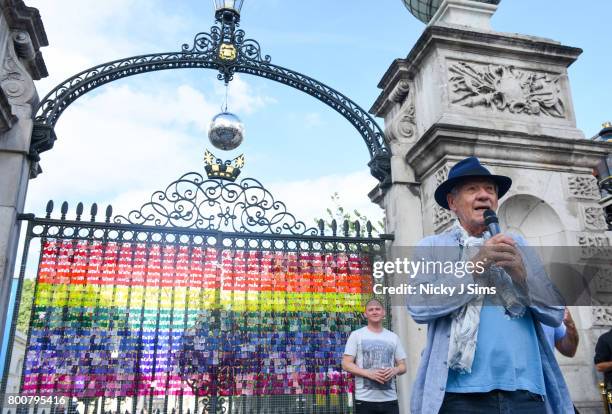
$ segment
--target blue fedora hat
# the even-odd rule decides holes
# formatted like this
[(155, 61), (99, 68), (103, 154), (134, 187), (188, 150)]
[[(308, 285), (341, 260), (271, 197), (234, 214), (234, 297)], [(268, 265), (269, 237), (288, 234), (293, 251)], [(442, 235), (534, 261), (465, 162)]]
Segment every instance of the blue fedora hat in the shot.
[(447, 194), (459, 183), (467, 178), (488, 178), (495, 182), (498, 188), (498, 198), (503, 197), (511, 187), (512, 181), (510, 177), (491, 174), (488, 169), (481, 165), (480, 161), (475, 157), (469, 157), (454, 165), (449, 172), (448, 179), (439, 185), (436, 190), (434, 196), (437, 203), (445, 209), (449, 209), (447, 198)]

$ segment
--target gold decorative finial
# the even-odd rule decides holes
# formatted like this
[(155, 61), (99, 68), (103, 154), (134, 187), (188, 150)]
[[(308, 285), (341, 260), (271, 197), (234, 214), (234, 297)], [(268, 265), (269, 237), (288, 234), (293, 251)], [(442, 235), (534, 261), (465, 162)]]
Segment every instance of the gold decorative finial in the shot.
[(234, 182), (239, 175), (245, 164), (245, 156), (242, 154), (230, 161), (224, 161), (218, 158), (207, 149), (204, 156), (205, 168), (208, 178), (211, 179), (217, 178)]

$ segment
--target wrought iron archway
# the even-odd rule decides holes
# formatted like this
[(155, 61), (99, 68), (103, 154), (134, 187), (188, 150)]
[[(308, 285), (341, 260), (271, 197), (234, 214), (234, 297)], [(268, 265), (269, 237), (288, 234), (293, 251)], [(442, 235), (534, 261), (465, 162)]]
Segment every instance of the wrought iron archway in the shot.
[(311, 77), (272, 63), (269, 55), (262, 56), (259, 43), (254, 39), (246, 39), (244, 30), (230, 30), (224, 25), (218, 24), (211, 27), (210, 32), (201, 32), (196, 35), (192, 45), (183, 44), (181, 52), (156, 53), (129, 57), (105, 63), (80, 72), (58, 85), (43, 98), (36, 113), (30, 149), (30, 158), (35, 161), (41, 160), (39, 154), (52, 148), (56, 138), (54, 127), (64, 110), (77, 99), (95, 88), (122, 78), (156, 71), (189, 68), (215, 69), (219, 71), (218, 78), (226, 83), (232, 80), (234, 73), (244, 73), (272, 80), (294, 88), (315, 98), (332, 108), (350, 122), (363, 138), (370, 155), (369, 167), (372, 175), (381, 182), (386, 183), (390, 175), (390, 154), (385, 139), (383, 131), (370, 114), (345, 95)]

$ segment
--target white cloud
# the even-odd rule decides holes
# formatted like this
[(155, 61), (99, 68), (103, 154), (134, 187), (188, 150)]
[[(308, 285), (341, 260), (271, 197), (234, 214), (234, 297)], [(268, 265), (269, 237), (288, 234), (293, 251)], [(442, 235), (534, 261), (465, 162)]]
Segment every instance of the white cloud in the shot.
[(189, 85), (155, 84), (156, 90), (152, 91), (139, 91), (122, 83), (122, 86), (107, 86), (101, 94), (91, 97), (84, 97), (79, 103), (80, 115), (91, 116), (98, 118), (104, 117), (107, 124), (110, 119), (114, 122), (128, 122), (145, 126), (151, 125), (158, 126), (170, 126), (175, 125), (180, 128), (193, 126), (202, 131), (206, 131), (210, 120), (214, 114), (218, 112), (216, 102), (219, 98), (212, 96), (206, 96), (200, 91)]
[[(202, 169), (202, 155), (208, 141), (206, 133), (211, 118), (218, 110), (219, 96), (210, 96), (188, 85), (161, 84), (157, 83), (154, 90), (141, 90), (129, 85), (107, 85), (96, 94), (86, 95), (73, 104), (63, 115), (56, 127), (58, 139), (53, 150), (42, 154), (43, 174), (31, 183), (28, 198), (28, 208), (39, 212), (47, 200), (70, 196), (74, 200), (96, 200), (115, 198), (132, 191), (150, 193), (186, 171)], [(255, 102), (253, 110), (260, 108), (268, 98), (253, 95), (250, 87), (246, 86), (235, 94), (242, 102)]]
[(28, 5), (39, 9), (50, 45), (42, 49), (43, 54), (50, 76), (40, 81), (37, 87), (43, 93), (70, 76), (90, 67), (109, 61), (145, 53), (180, 51), (182, 43), (192, 41), (194, 33), (183, 33), (185, 29), (194, 26), (186, 21), (197, 17), (183, 13), (179, 7), (173, 7), (172, 3), (159, 0), (116, 0), (94, 1), (72, 0), (29, 0)]
[[(228, 111), (235, 113), (243, 113), (250, 114), (267, 105), (275, 103), (275, 99), (264, 95), (253, 90), (252, 86), (244, 80), (237, 73), (229, 85), (228, 92)], [(215, 83), (215, 91), (218, 96), (224, 96), (225, 92), (225, 86), (220, 82)]]
[[(327, 218), (325, 211), (327, 207), (332, 207), (331, 195), (338, 191), (340, 198), (340, 203), (343, 207), (357, 210), (374, 222), (382, 218), (383, 211), (369, 200), (367, 193), (376, 185), (376, 180), (363, 170), (345, 175), (329, 175), (308, 180), (261, 183), (269, 190), (276, 201), (284, 202), (288, 212), (292, 214), (299, 220), (304, 221), (307, 226), (315, 226), (314, 218)], [(103, 201), (100, 206), (100, 212), (109, 203), (113, 205), (115, 213), (127, 214), (132, 210), (138, 210), (140, 206), (149, 201), (154, 190), (160, 189), (164, 186), (157, 186), (150, 189), (136, 189), (123, 192), (111, 199)]]
[(289, 212), (293, 214), (299, 219), (304, 220), (307, 224), (311, 224), (314, 218), (323, 218), (327, 217), (325, 210), (333, 205), (330, 197), (337, 191), (340, 197), (340, 203), (343, 207), (357, 210), (374, 222), (382, 217), (383, 213), (382, 209), (370, 201), (367, 194), (378, 183), (366, 170), (343, 175), (328, 175), (307, 180), (270, 183), (268, 187), (277, 200), (285, 202)]
[[(141, 206), (150, 201), (153, 191), (161, 190), (162, 188), (154, 189), (146, 189), (127, 191), (120, 194), (112, 200), (106, 200), (104, 205), (109, 204), (113, 205), (113, 215), (119, 215), (128, 216), (130, 211), (135, 210), (139, 210)], [(163, 184), (169, 184), (168, 182)]]
[(28, 5), (39, 9), (49, 41), (50, 46), (42, 49), (43, 55), (50, 74), (49, 78), (43, 79), (40, 83), (39, 89), (48, 90), (54, 85), (71, 75), (96, 64), (123, 56), (129, 56), (138, 42), (132, 38), (126, 38), (121, 41), (114, 36), (112, 31), (105, 30), (105, 26), (111, 21), (119, 19), (130, 11), (133, 0), (107, 0), (103, 2), (84, 2), (80, 0), (63, 0), (59, 2), (51, 2), (47, 0), (29, 0)]

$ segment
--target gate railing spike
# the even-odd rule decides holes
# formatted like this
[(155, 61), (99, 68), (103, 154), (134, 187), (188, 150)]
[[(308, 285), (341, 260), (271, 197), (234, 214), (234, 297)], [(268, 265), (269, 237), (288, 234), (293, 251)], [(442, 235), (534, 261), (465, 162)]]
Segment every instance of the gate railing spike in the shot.
[(68, 212), (68, 202), (66, 201), (64, 201), (61, 206), (61, 220), (65, 220), (67, 212)]
[(343, 223), (343, 232), (345, 237), (348, 237), (349, 235), (349, 222), (346, 218)]
[(93, 203), (91, 206), (90, 212), (91, 218), (90, 222), (95, 222), (95, 217), (97, 214), (98, 208), (96, 203)]
[(112, 217), (112, 212), (113, 210), (112, 205), (109, 204), (106, 209), (105, 214), (105, 221), (106, 223), (110, 223), (111, 215)]
[(81, 217), (83, 212), (83, 204), (84, 203), (80, 202), (77, 204), (76, 213), (76, 221), (81, 221)]
[(333, 234), (334, 238), (337, 234), (337, 223), (335, 219), (333, 219), (331, 223), (332, 236)]
[(360, 223), (357, 219), (354, 223), (355, 232), (355, 236), (357, 237), (361, 237), (361, 232)]
[(370, 221), (368, 220), (366, 224), (366, 228), (368, 237), (370, 238), (372, 237), (372, 233), (373, 227)]
[(321, 236), (324, 236), (324, 230), (325, 224), (323, 219), (321, 219), (318, 221), (318, 225), (319, 231)]
[(46, 210), (45, 208), (46, 214), (45, 218), (49, 219), (50, 217), (51, 219), (51, 214), (53, 210), (54, 206), (53, 200), (49, 200), (46, 206)]

